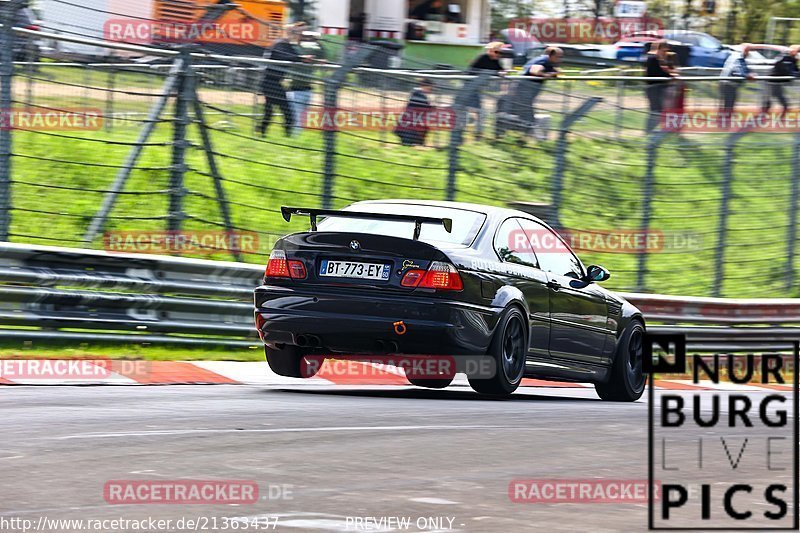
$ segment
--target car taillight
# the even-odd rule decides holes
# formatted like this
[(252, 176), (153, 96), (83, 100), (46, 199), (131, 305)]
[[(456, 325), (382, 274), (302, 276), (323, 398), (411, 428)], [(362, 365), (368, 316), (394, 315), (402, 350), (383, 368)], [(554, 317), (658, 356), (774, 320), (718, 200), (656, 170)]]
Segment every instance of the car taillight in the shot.
[(260, 339), (263, 341), (264, 334), (262, 329), (264, 325), (265, 321), (265, 320), (260, 314), (256, 314), (255, 319), (256, 328)]
[(298, 260), (288, 260), (289, 272), (292, 279), (305, 279), (307, 274), (305, 266), (303, 262)]
[(408, 287), (417, 287), (421, 280), (427, 271), (415, 269), (413, 270), (408, 270), (403, 277), (401, 281), (401, 286)]
[(281, 250), (273, 250), (270, 256), (265, 273), (265, 277), (277, 277), (297, 279), (305, 279), (307, 275), (307, 271), (303, 262), (298, 260), (287, 260), (285, 251)]
[(281, 250), (273, 250), (270, 256), (265, 273), (265, 277), (282, 277), (286, 278), (290, 277), (289, 266), (286, 257), (285, 251)]
[(414, 269), (407, 271), (400, 284), (405, 287), (430, 288), (437, 290), (463, 290), (463, 282), (456, 268), (450, 263), (436, 261), (432, 263), (427, 271)]

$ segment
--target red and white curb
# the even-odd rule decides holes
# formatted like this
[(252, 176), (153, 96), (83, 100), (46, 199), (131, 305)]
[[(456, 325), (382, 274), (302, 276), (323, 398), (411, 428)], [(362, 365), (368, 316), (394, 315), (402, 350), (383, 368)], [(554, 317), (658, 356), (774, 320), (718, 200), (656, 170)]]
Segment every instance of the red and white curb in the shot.
[[(159, 385), (182, 384), (236, 384), (266, 386), (329, 386), (333, 385), (378, 386), (410, 386), (402, 369), (384, 365), (348, 362), (348, 372), (337, 372), (326, 362), (314, 377), (307, 379), (288, 378), (275, 374), (265, 362), (198, 361), (194, 362), (106, 360), (79, 360), (79, 364), (66, 365), (67, 360), (40, 360), (21, 359), (17, 360), (0, 360), (0, 385)], [(725, 382), (717, 384), (705, 380), (695, 384), (686, 379), (656, 379), (656, 389), (667, 390), (720, 390), (746, 392), (778, 390), (790, 391), (793, 387), (789, 384), (743, 385)], [(591, 384), (558, 382), (525, 378), (521, 387), (532, 388), (593, 388)], [(454, 386), (469, 386), (466, 377), (458, 375), (453, 382)], [(352, 372), (354, 368), (363, 370)]]

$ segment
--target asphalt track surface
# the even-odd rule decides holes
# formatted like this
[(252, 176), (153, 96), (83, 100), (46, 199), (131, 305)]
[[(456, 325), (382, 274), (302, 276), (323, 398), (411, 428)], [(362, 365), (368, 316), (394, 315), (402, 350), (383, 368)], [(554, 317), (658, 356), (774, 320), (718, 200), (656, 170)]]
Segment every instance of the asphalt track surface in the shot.
[[(54, 519), (173, 519), (170, 531), (187, 531), (173, 522), (182, 518), (259, 517), (279, 531), (644, 531), (647, 526), (647, 503), (512, 503), (508, 483), (518, 478), (647, 480), (647, 401), (621, 404), (600, 402), (592, 389), (527, 388), (506, 399), (486, 399), (464, 388), (431, 391), (412, 387), (272, 386), (213, 386), (17, 386), (0, 389), (0, 418), (2, 422), (0, 504), (0, 531), (21, 531), (9, 519), (28, 519), (41, 531), (86, 531), (52, 524)], [(180, 480), (256, 480), (261, 492), (260, 501), (249, 505), (108, 504), (102, 492), (108, 480)], [(355, 517), (409, 517), (410, 528), (356, 524)], [(269, 499), (269, 486), (290, 489), (288, 497)], [(710, 434), (709, 430), (687, 429), (680, 435), (684, 440)], [(725, 456), (718, 453), (706, 459), (705, 468), (723, 465)], [(754, 402), (769, 392), (749, 392)], [(730, 445), (735, 456), (740, 443)]]

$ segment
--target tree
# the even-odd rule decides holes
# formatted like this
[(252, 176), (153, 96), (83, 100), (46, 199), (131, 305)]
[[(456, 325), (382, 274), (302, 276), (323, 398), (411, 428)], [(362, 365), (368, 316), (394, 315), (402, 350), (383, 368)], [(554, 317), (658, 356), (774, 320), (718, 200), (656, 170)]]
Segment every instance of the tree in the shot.
[(777, 9), (782, 2), (779, 0), (738, 0), (738, 14), (735, 34), (737, 34), (740, 40), (746, 42), (760, 42), (764, 40), (768, 21), (771, 16), (774, 16)]
[(530, 17), (532, 13), (532, 0), (493, 0), (491, 3), (491, 30), (498, 31), (509, 27), (509, 23), (514, 19)]

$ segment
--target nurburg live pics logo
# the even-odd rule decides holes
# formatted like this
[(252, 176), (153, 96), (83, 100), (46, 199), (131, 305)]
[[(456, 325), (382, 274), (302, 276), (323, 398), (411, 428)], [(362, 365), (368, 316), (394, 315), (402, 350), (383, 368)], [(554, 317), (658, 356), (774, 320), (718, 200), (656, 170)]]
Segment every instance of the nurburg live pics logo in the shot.
[[(650, 530), (797, 530), (800, 525), (798, 442), (798, 356), (800, 341), (737, 340), (738, 347), (729, 352), (688, 356), (685, 335), (648, 333), (643, 348), (644, 371), (650, 373), (648, 393), (648, 526)], [(689, 375), (696, 388), (689, 391), (654, 390), (654, 373)], [(654, 498), (657, 483), (660, 497)]]

